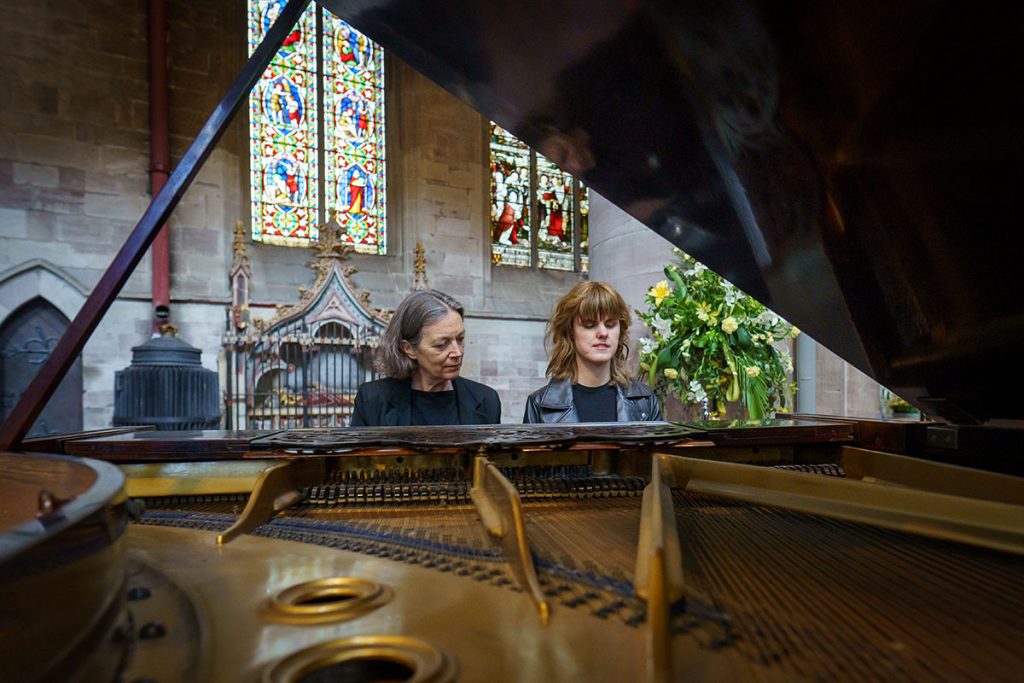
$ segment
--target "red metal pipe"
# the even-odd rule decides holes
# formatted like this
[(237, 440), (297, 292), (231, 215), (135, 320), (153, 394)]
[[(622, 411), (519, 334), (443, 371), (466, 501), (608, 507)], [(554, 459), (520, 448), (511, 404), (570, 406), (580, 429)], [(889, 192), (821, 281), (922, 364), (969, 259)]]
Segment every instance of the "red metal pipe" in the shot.
[[(155, 197), (165, 184), (170, 172), (168, 118), (167, 43), (166, 0), (149, 0), (149, 74), (151, 163), (150, 167), (151, 195)], [(170, 261), (168, 227), (162, 225), (151, 247), (153, 331), (158, 331), (161, 324), (169, 320), (170, 310)]]

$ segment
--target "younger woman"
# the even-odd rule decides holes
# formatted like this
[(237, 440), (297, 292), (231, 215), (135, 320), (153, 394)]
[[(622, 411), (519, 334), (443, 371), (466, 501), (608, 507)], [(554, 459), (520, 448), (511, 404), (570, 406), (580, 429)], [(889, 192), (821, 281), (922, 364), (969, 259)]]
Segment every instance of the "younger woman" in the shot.
[(546, 337), (550, 348), (547, 372), (549, 383), (528, 397), (524, 419), (524, 423), (653, 421), (662, 419), (659, 402), (647, 386), (627, 377), (624, 366), (628, 351), (628, 330), (631, 320), (629, 309), (619, 293), (605, 283), (590, 281), (577, 284), (558, 303), (548, 324)]

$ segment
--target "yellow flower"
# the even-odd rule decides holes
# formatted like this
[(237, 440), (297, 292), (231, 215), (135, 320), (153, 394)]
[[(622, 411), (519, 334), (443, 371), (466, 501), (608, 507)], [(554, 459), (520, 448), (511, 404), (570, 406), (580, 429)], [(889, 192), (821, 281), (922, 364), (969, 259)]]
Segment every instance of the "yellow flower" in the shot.
[(708, 321), (710, 316), (711, 308), (709, 304), (701, 302), (697, 304), (697, 316), (699, 320), (704, 321)]
[(721, 328), (725, 333), (730, 334), (734, 333), (739, 327), (738, 323), (734, 317), (730, 316), (722, 320)]
[(672, 368), (666, 368), (663, 372), (664, 376), (669, 379), (673, 380), (678, 378), (678, 371)]
[(649, 290), (648, 294), (655, 299), (656, 306), (660, 306), (664, 299), (669, 295), (671, 290), (668, 281), (664, 280), (658, 282), (654, 287)]
[(795, 326), (794, 325), (790, 333), (790, 336), (795, 339), (800, 333), (801, 331)]
[(751, 366), (746, 368), (746, 372), (747, 376), (751, 378), (755, 378), (759, 376), (761, 372), (760, 368), (756, 366)]

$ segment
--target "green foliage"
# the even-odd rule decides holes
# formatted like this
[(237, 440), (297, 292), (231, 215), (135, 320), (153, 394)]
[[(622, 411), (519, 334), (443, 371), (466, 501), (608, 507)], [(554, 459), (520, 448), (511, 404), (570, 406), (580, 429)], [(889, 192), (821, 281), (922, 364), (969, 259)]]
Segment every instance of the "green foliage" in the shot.
[(636, 311), (652, 331), (652, 337), (640, 339), (641, 365), (651, 387), (663, 398), (669, 390), (688, 404), (701, 404), (707, 399), (711, 415), (724, 416), (727, 402), (742, 401), (751, 419), (763, 419), (778, 406), (784, 407), (784, 393), (793, 364), (788, 354), (776, 348), (775, 343), (797, 336), (799, 330), (677, 248), (679, 263), (665, 266), (666, 278), (650, 289), (646, 295), (647, 311)]

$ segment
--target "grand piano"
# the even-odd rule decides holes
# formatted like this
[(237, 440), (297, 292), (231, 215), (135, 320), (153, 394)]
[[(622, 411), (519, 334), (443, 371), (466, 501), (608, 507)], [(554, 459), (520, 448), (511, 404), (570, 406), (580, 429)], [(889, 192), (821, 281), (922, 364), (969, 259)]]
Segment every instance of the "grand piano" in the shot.
[(1022, 167), (1022, 7), (942, 3), (726, 2), (319, 0), (321, 4), (579, 177), (594, 189), (921, 409), (929, 422), (892, 423), (807, 416), (749, 424), (714, 423), (170, 433), (130, 429), (29, 440), (28, 429), (309, 0), (290, 0), (0, 431), (0, 586), (0, 677), (4, 680), (428, 681), (645, 680), (1015, 680), (1019, 676), (1024, 608), (1024, 410), (1015, 369), (1024, 341), (1024, 304), (1017, 281), (1016, 178)]

